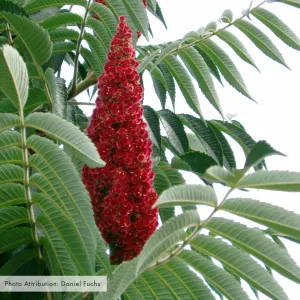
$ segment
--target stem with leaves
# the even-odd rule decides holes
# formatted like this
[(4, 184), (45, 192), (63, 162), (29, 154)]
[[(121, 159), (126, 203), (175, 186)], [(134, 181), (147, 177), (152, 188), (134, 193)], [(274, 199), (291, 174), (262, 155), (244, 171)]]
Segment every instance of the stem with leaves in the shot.
[[(172, 54), (177, 53), (182, 50), (187, 48), (192, 47), (214, 36), (234, 25), (234, 23), (248, 16), (246, 15), (242, 15), (242, 16), (238, 18), (232, 22), (216, 31), (200, 39), (193, 42), (179, 47), (169, 52), (171, 53), (168, 54)], [(264, 1), (259, 4), (251, 9), (251, 11), (256, 9), (266, 3), (266, 1)], [(156, 47), (160, 46), (162, 45), (158, 45)]]
[(76, 88), (76, 89), (73, 95), (72, 96), (69, 92), (68, 99), (71, 100), (81, 93), (86, 90), (91, 86), (95, 85), (97, 83), (97, 79), (93, 71), (89, 73), (85, 79), (80, 82)]
[(68, 92), (68, 99), (71, 99), (75, 97), (77, 89), (77, 75), (78, 71), (79, 59), (82, 41), (84, 36), (85, 30), (85, 28), (89, 12), (89, 9), (92, 2), (92, 0), (88, 0), (84, 17), (83, 22), (81, 27), (81, 31), (78, 39), (76, 49), (74, 61), (74, 73), (73, 78), (72, 85)]
[(234, 188), (231, 188), (224, 197), (220, 204), (216, 207), (214, 209), (210, 215), (203, 221), (199, 223), (191, 234), (185, 239), (184, 239), (183, 243), (179, 245), (176, 249), (171, 252), (165, 257), (157, 261), (148, 267), (145, 271), (151, 270), (159, 265), (160, 265), (169, 261), (183, 251), (186, 246), (192, 241), (194, 237), (198, 235), (198, 234), (208, 222), (212, 219), (216, 212), (220, 210), (222, 206), (225, 202), (230, 194), (233, 192)]
[[(75, 56), (75, 63), (77, 62), (77, 66), (75, 65), (73, 82), (68, 94), (68, 99), (72, 99), (73, 98), (85, 90), (94, 85), (97, 83), (97, 79), (92, 71), (82, 82), (80, 82), (77, 87), (76, 79), (77, 81), (78, 59), (79, 55), (79, 51), (76, 50), (77, 60)], [(213, 33), (191, 43), (179, 47), (170, 52), (169, 54), (173, 54), (187, 48), (192, 47), (212, 37), (234, 25), (234, 23), (246, 17), (247, 17), (247, 15), (243, 15), (227, 25), (214, 32)], [(259, 7), (266, 3), (266, 1), (264, 1), (259, 4), (251, 9), (251, 11), (254, 10)], [(79, 37), (77, 48), (78, 48), (79, 41), (81, 42), (82, 38), (81, 37), (81, 41)], [(86, 20), (84, 20), (83, 25), (84, 28), (85, 24)], [(159, 47), (163, 45), (161, 45), (157, 45), (153, 47)], [(82, 30), (81, 34), (84, 31)]]
[(21, 106), (19, 114), (21, 123), (20, 134), (21, 132), (21, 143), (23, 160), (24, 176), (24, 186), (26, 202), (29, 220), (32, 232), (33, 237), (33, 241), (35, 248), (38, 260), (39, 266), (41, 266), (42, 259), (42, 255), (40, 247), (39, 242), (36, 225), (36, 221), (34, 211), (32, 198), (30, 186), (30, 177), (29, 170), (30, 172), (29, 159), (29, 155), (27, 146), (26, 129), (25, 125), (24, 118), (23, 108)]

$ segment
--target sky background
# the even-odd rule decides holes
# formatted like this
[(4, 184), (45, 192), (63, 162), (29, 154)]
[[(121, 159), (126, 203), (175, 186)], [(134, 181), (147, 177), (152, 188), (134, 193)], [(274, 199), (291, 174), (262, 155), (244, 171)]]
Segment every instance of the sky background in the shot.
[[(272, 40), (284, 56), (291, 71), (268, 58), (259, 50), (240, 32), (234, 28), (230, 29), (231, 33), (236, 33), (251, 54), (261, 72), (239, 59), (232, 49), (218, 38), (213, 38), (233, 59), (241, 73), (252, 96), (259, 104), (253, 102), (239, 93), (223, 80), (224, 88), (215, 79), (215, 85), (219, 94), (220, 101), (225, 114), (236, 115), (235, 120), (242, 122), (249, 134), (256, 140), (266, 140), (277, 150), (289, 156), (287, 157), (275, 156), (267, 159), (267, 165), (270, 170), (279, 170), (300, 171), (300, 147), (299, 136), (300, 120), (299, 116), (300, 108), (299, 95), (300, 73), (300, 53), (287, 46), (263, 25), (252, 16), (253, 25), (258, 25)], [(168, 27), (166, 31), (161, 23), (150, 17), (151, 26), (154, 34), (154, 39), (149, 42), (153, 44), (179, 39), (189, 31), (196, 30), (212, 21), (217, 21), (225, 9), (233, 9), (234, 18), (241, 16), (242, 9), (249, 7), (250, 1), (218, 0), (201, 1), (197, 0), (159, 0)], [(293, 193), (262, 191), (253, 190), (247, 193), (238, 191), (230, 196), (240, 196), (256, 199), (280, 206), (300, 214), (300, 193)], [(263, 7), (278, 15), (300, 38), (300, 10), (281, 3), (267, 3)], [(285, 290), (291, 300), (300, 300), (300, 286), (276, 274), (275, 277)], [(203, 113), (206, 119), (221, 118), (198, 89), (199, 98)], [(160, 104), (153, 90), (151, 81), (147, 80), (145, 88), (145, 103), (160, 110)], [(290, 254), (300, 266), (300, 245), (286, 242)], [(192, 113), (185, 103), (184, 99), (177, 90), (176, 111)], [(245, 161), (243, 152), (236, 142), (231, 142), (237, 158), (238, 167), (242, 167)], [(202, 183), (197, 177), (186, 174), (187, 183)], [(218, 186), (217, 193), (220, 200), (228, 189)], [(201, 207), (199, 211), (202, 218), (208, 215), (208, 211)], [(245, 223), (250, 226), (256, 225), (233, 216), (234, 220)], [(217, 216), (233, 217), (220, 212)], [(252, 298), (256, 299), (249, 289), (245, 286)], [(260, 299), (270, 299), (264, 295), (260, 295)], [(254, 1), (254, 5), (262, 2)], [(146, 42), (141, 39), (141, 44)]]
[[(299, 116), (300, 108), (299, 96), (300, 74), (300, 53), (287, 46), (263, 25), (252, 16), (253, 24), (259, 26), (272, 40), (282, 53), (291, 71), (268, 58), (253, 45), (243, 34), (234, 28), (230, 29), (231, 33), (236, 33), (251, 54), (261, 73), (237, 57), (231, 48), (218, 38), (212, 38), (231, 56), (244, 79), (252, 97), (259, 103), (257, 104), (240, 94), (223, 80), (224, 88), (215, 79), (215, 84), (225, 114), (236, 115), (234, 119), (241, 122), (252, 137), (256, 140), (266, 140), (277, 150), (287, 155), (288, 157), (275, 156), (267, 159), (267, 165), (270, 170), (286, 170), (300, 172), (299, 134), (300, 122)], [(217, 21), (225, 9), (232, 9), (234, 13), (234, 18), (240, 17), (242, 8), (248, 8), (251, 0), (211, 0), (207, 1), (191, 0), (158, 0), (168, 26), (168, 30), (156, 19), (149, 14), (152, 29), (154, 36), (150, 41), (150, 45), (175, 40), (181, 38), (190, 31), (196, 30), (212, 21)], [(253, 190), (247, 193), (237, 191), (230, 196), (235, 197), (239, 196), (256, 199), (280, 206), (300, 214), (300, 193), (294, 193), (259, 191)], [(262, 6), (276, 14), (300, 37), (300, 10), (281, 3), (268, 3)], [(157, 109), (161, 109), (160, 103), (153, 89), (150, 77), (146, 74), (144, 81), (145, 87), (145, 103)], [(275, 278), (280, 282), (291, 300), (300, 300), (300, 286), (276, 274)], [(221, 118), (198, 89), (199, 98), (203, 113), (206, 119)], [(289, 242), (285, 242), (290, 254), (300, 267), (300, 245)], [(177, 112), (192, 113), (178, 89), (177, 90), (176, 108)], [(245, 160), (243, 150), (232, 140), (231, 144), (237, 158), (238, 167), (242, 168)], [(237, 217), (233, 217), (224, 213), (218, 213), (218, 216), (225, 216), (251, 226), (258, 226)], [(201, 183), (200, 179), (185, 172), (187, 183)], [(218, 185), (216, 189), (219, 199), (226, 193), (227, 189)], [(201, 207), (199, 211), (202, 219), (211, 211)], [(82, 107), (89, 115), (92, 111), (92, 107)], [(252, 299), (256, 299), (251, 291), (245, 284), (245, 288), (249, 293)], [(76, 99), (79, 101), (87, 101), (86, 94)], [(146, 39), (140, 38), (139, 45), (147, 44)], [(269, 299), (269, 298), (260, 294), (260, 299)], [(254, 5), (262, 2), (254, 1)], [(171, 108), (168, 98), (169, 108)]]

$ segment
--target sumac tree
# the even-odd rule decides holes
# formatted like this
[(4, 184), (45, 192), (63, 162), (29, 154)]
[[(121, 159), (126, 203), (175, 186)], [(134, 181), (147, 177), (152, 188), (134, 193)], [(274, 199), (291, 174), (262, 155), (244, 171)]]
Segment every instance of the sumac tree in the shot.
[[(268, 5), (288, 5), (300, 9), (299, 0), (265, 1), (235, 19), (229, 9), (223, 12), (219, 29), (216, 22), (188, 33), (181, 39), (156, 45), (140, 45), (140, 35), (150, 40), (151, 30), (147, 14), (152, 14), (165, 25), (163, 13), (156, 0), (1, 0), (0, 5), (0, 276), (21, 275), (108, 276), (108, 291), (104, 293), (0, 293), (1, 299), (177, 299), (250, 299), (240, 283), (245, 282), (257, 296), (259, 292), (273, 299), (289, 299), (281, 285), (273, 277), (273, 270), (292, 281), (300, 284), (300, 269), (284, 247), (284, 239), (300, 243), (300, 216), (276, 206), (249, 198), (232, 198), (231, 194), (236, 190), (258, 189), (293, 192), (300, 192), (300, 173), (267, 170), (265, 160), (269, 155), (282, 155), (264, 141), (254, 141), (240, 122), (225, 120), (214, 82), (225, 80), (245, 97), (251, 98), (242, 76), (231, 58), (213, 37), (217, 37), (229, 45), (238, 57), (255, 68), (256, 64), (246, 48), (230, 28), (234, 27), (251, 40), (259, 50), (274, 61), (285, 66), (285, 60), (268, 35), (260, 29), (265, 26), (288, 46), (300, 51), (300, 41), (281, 19), (268, 10)], [(150, 74), (154, 89), (161, 104), (160, 111), (141, 103), (146, 91), (142, 87), (145, 72)], [(200, 89), (219, 114), (221, 119), (206, 120), (195, 89)], [(245, 152), (245, 166), (237, 170), (235, 155), (227, 136), (235, 140)], [(166, 108), (166, 100), (176, 107), (176, 91), (182, 94), (191, 111), (179, 112)], [(262, 226), (253, 228), (233, 220), (215, 216), (220, 211), (225, 211)], [(193, 173), (201, 179), (202, 185), (187, 185), (181, 171)], [(214, 188), (216, 182), (229, 188), (223, 199), (218, 200)], [(201, 206), (211, 207), (211, 214), (206, 218), (200, 218)], [(90, 119), (84, 112), (84, 105), (96, 106)], [(72, 71), (72, 80), (68, 83), (64, 77), (66, 68)], [(74, 13), (73, 6), (80, 6), (84, 15)], [(259, 20), (260, 26), (252, 25), (250, 15)], [(85, 95), (86, 102), (78, 101), (78, 94)]]

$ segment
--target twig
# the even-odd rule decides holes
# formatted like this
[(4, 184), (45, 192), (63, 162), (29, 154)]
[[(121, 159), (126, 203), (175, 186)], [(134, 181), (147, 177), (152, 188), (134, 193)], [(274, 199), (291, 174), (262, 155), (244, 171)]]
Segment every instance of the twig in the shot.
[(85, 79), (80, 82), (76, 88), (76, 90), (74, 94), (72, 95), (69, 94), (68, 97), (69, 100), (71, 100), (81, 93), (87, 89), (91, 86), (95, 85), (97, 83), (97, 79), (93, 71), (89, 73)]
[(10, 27), (8, 22), (7, 24), (6, 22), (6, 28), (9, 42), (9, 46), (10, 44), (12, 47), (13, 43), (13, 40)]
[[(246, 17), (244, 14), (243, 16), (242, 16), (234, 21), (230, 23), (224, 27), (203, 38), (200, 39), (188, 44), (177, 48), (171, 51), (170, 51), (169, 55), (170, 54), (176, 53), (184, 49), (191, 47), (208, 39), (214, 36), (230, 27), (236, 22)], [(264, 1), (252, 9), (251, 10), (251, 11), (256, 9), (263, 5), (267, 1)], [(158, 46), (160, 45), (155, 45)]]
[(72, 85), (69, 91), (68, 92), (68, 97), (69, 99), (73, 98), (76, 93), (77, 87), (77, 77), (79, 61), (79, 58), (81, 46), (85, 31), (85, 28), (88, 16), (90, 6), (92, 2), (92, 0), (88, 0), (84, 17), (82, 25), (81, 30), (77, 43), (74, 61), (74, 73), (73, 78)]
[(68, 103), (73, 105), (76, 106), (84, 105), (91, 106), (95, 106), (95, 103), (84, 102), (80, 102), (70, 101)]
[(222, 206), (227, 199), (230, 194), (234, 189), (235, 188), (231, 188), (224, 197), (220, 204), (216, 207), (215, 208), (209, 216), (208, 218), (198, 224), (194, 231), (183, 241), (183, 243), (165, 257), (159, 260), (158, 260), (147, 268), (146, 269), (145, 271), (150, 270), (158, 266), (159, 265), (167, 262), (176, 256), (185, 249), (183, 248), (188, 245), (192, 240), (202, 229), (212, 218), (214, 215)]

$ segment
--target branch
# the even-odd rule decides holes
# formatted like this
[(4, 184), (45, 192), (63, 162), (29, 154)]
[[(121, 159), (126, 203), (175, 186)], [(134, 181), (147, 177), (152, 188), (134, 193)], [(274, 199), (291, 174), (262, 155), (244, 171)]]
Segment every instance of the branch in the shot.
[(92, 2), (92, 0), (88, 0), (84, 17), (83, 22), (81, 27), (81, 31), (78, 39), (76, 49), (74, 61), (74, 73), (73, 78), (72, 85), (68, 92), (68, 97), (69, 99), (74, 98), (75, 94), (76, 96), (77, 84), (77, 77), (79, 61), (79, 58), (81, 46), (85, 31), (85, 28), (88, 16), (90, 6)]
[(28, 213), (29, 221), (32, 233), (33, 242), (37, 257), (38, 261), (39, 267), (41, 267), (42, 255), (40, 247), (38, 234), (36, 226), (36, 220), (34, 211), (31, 191), (30, 184), (30, 175), (29, 154), (27, 144), (26, 128), (25, 126), (23, 109), (21, 106), (20, 110), (19, 115), (22, 126), (20, 128), (21, 140), (22, 154), (23, 158), (24, 178), (24, 191)]
[(12, 47), (13, 43), (13, 40), (10, 27), (8, 22), (6, 24), (6, 28), (9, 42), (9, 46), (10, 44)]
[(206, 219), (198, 224), (198, 225), (195, 229), (183, 242), (183, 243), (165, 257), (159, 260), (158, 260), (147, 268), (146, 268), (145, 272), (146, 271), (150, 270), (160, 265), (169, 261), (173, 258), (177, 256), (178, 254), (184, 250), (185, 246), (187, 246), (192, 240), (203, 228), (213, 217), (215, 214), (222, 206), (227, 199), (228, 197), (234, 189), (235, 188), (231, 188), (224, 197), (220, 204), (214, 209), (207, 219)]
[(76, 106), (85, 105), (90, 106), (94, 106), (97, 104), (93, 103), (85, 102), (69, 101), (68, 103), (73, 105)]
[[(176, 53), (184, 49), (195, 46), (197, 44), (210, 38), (227, 29), (233, 25), (236, 22), (248, 16), (244, 15), (239, 18), (225, 26), (226, 27), (221, 28), (218, 30), (209, 35), (205, 36), (205, 37), (188, 44), (177, 48), (171, 51), (170, 51), (168, 55)], [(266, 1), (264, 1), (251, 9), (251, 11), (256, 9), (266, 3)], [(160, 47), (163, 45), (161, 44), (157, 44), (159, 45), (155, 45), (152, 47)], [(148, 47), (147, 45), (146, 47)], [(142, 46), (141, 48), (143, 48)]]
[(97, 79), (95, 76), (94, 72), (93, 71), (89, 73), (85, 79), (80, 82), (76, 88), (76, 89), (73, 95), (70, 94), (70, 91), (68, 95), (68, 100), (70, 100), (74, 98), (81, 93), (90, 87), (96, 84), (97, 84)]

